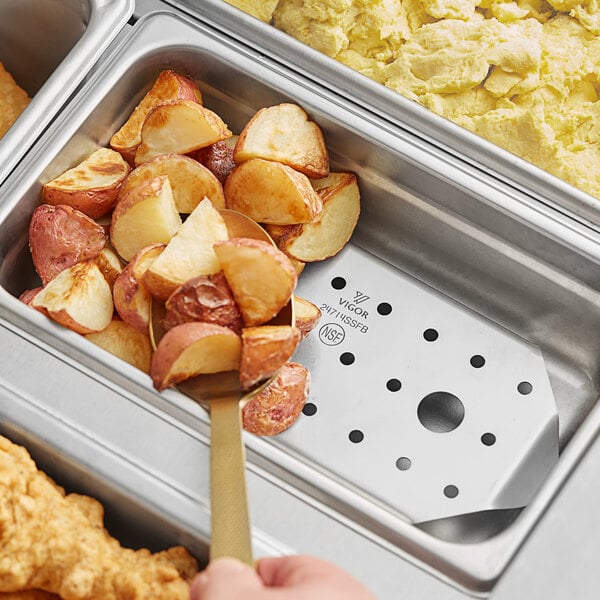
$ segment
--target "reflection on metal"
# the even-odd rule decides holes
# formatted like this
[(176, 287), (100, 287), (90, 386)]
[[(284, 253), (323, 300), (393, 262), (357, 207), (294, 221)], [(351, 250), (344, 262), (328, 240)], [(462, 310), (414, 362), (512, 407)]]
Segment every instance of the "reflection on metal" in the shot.
[(338, 257), (305, 268), (297, 293), (318, 305), (322, 312), (321, 324), (310, 343), (302, 344), (295, 358), (309, 365), (313, 378), (310, 402), (317, 410), (279, 438), (283, 444), (305, 460), (344, 479), (350, 487), (365, 492), (419, 523), (483, 510), (515, 508), (527, 505), (558, 459), (558, 413), (540, 349), (357, 248), (349, 245)]

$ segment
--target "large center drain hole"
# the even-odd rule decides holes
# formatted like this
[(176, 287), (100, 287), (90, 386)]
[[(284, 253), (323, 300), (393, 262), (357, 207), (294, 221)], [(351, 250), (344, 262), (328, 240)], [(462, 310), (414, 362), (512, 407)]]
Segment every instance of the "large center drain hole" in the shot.
[(444, 433), (449, 432), (455, 429), (462, 423), (464, 416), (464, 406), (460, 399), (451, 393), (442, 391), (438, 391), (427, 395), (420, 401), (417, 411), (418, 419), (425, 428), (433, 432), (440, 433)]

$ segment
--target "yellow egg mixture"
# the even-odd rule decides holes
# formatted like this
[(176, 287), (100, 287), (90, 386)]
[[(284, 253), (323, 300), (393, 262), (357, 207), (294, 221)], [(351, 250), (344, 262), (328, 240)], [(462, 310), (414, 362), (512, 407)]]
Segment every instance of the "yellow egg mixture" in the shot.
[(595, 196), (600, 195), (600, 0), (515, 0), (284, 0), (264, 2), (257, 0), (226, 0), (318, 50), (544, 169)]

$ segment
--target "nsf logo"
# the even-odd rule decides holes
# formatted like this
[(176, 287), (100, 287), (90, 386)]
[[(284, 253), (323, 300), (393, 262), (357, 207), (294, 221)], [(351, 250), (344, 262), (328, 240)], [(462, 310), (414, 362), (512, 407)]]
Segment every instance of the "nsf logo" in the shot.
[(321, 326), (319, 330), (319, 338), (321, 342), (328, 346), (333, 346), (338, 345), (344, 340), (345, 336), (345, 332), (341, 325), (334, 323), (328, 323)]

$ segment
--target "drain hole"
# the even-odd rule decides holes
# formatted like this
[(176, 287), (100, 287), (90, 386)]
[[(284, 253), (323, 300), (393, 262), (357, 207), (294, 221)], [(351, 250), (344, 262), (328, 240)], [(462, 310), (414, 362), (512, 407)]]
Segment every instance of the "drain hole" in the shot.
[(484, 366), (486, 361), (484, 357), (480, 355), (475, 355), (471, 357), (470, 362), (471, 366), (475, 368), (480, 368)]
[(455, 429), (462, 423), (465, 413), (463, 404), (459, 398), (448, 392), (439, 391), (430, 394), (424, 397), (419, 404), (417, 411), (418, 419), (425, 428), (433, 432), (440, 433), (450, 432)]
[(342, 277), (336, 277), (331, 280), (331, 285), (334, 289), (339, 290), (343, 289), (346, 285), (346, 280)]
[(397, 379), (391, 378), (393, 379), (390, 379), (386, 382), (386, 386), (389, 391), (394, 392), (399, 391), (401, 388), (401, 382)]
[(495, 444), (496, 440), (496, 436), (492, 433), (486, 432), (488, 433), (484, 433), (481, 437), (481, 442), (486, 446), (491, 446)]
[(345, 352), (340, 355), (340, 362), (344, 365), (349, 365), (353, 364), (355, 360), (355, 356), (351, 353), (349, 352)]
[(432, 328), (428, 328), (430, 329), (425, 330), (423, 334), (423, 336), (426, 341), (432, 342), (437, 340), (439, 336), (439, 335), (438, 331)]
[(458, 488), (454, 485), (447, 485), (444, 489), (443, 491), (444, 495), (448, 498), (454, 498), (458, 496), (459, 492)]
[(533, 389), (532, 383), (525, 381), (518, 383), (517, 389), (519, 393), (523, 395), (527, 395), (531, 393)]
[(307, 416), (312, 416), (316, 414), (317, 410), (317, 406), (313, 403), (307, 402), (304, 406), (302, 410), (303, 414)]
[(401, 457), (397, 459), (395, 464), (398, 470), (403, 471), (407, 471), (412, 465), (412, 461), (407, 457)]
[(385, 302), (383, 302), (377, 305), (377, 311), (380, 315), (384, 316), (389, 315), (392, 311), (392, 307), (389, 303)]
[(351, 442), (355, 443), (359, 443), (363, 441), (364, 437), (364, 435), (362, 431), (358, 430), (354, 430), (349, 433), (348, 437)]

